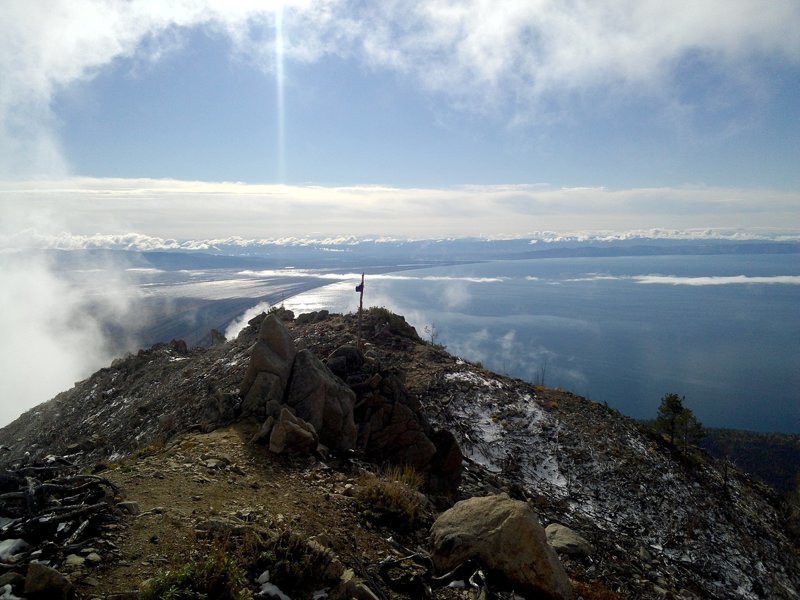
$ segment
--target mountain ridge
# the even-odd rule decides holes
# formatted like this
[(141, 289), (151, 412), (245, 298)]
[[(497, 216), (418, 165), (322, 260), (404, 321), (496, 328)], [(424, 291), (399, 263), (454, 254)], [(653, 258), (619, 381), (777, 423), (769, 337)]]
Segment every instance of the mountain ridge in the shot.
[[(295, 343), (322, 358), (361, 337), (381, 364), (403, 373), (404, 384), (435, 427), (451, 429), (466, 456), (459, 498), (504, 492), (535, 507), (543, 523), (561, 523), (581, 533), (594, 546), (593, 554), (580, 558), (562, 556), (562, 561), (580, 597), (591, 597), (586, 590), (603, 590), (619, 598), (797, 598), (800, 578), (796, 541), (787, 533), (776, 494), (737, 471), (723, 472), (712, 460), (693, 461), (615, 410), (563, 391), (537, 387), (484, 370), (421, 340), (403, 318), (383, 310), (368, 310), (360, 329), (356, 315), (317, 315), (285, 321)], [(125, 479), (114, 463), (127, 464), (132, 471), (146, 467), (168, 475), (171, 468), (165, 454), (192, 439), (199, 445), (209, 436), (236, 423), (238, 395), (260, 321), (255, 319), (235, 340), (207, 349), (185, 349), (180, 343), (160, 344), (118, 361), (41, 406), (31, 410), (0, 431), (4, 443), (13, 447), (0, 458), (4, 465), (46, 453), (65, 455), (86, 468), (112, 465), (113, 476)], [(425, 533), (405, 532), (413, 542), (424, 546)], [(353, 529), (356, 516), (345, 519)], [(386, 597), (408, 597), (394, 591)], [(331, 487), (341, 487), (333, 474)]]

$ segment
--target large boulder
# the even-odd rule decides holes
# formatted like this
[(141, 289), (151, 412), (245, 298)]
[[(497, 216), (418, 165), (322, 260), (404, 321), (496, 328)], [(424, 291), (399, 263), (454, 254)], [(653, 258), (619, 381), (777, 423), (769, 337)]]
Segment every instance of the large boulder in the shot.
[(353, 391), (329, 371), (327, 367), (309, 350), (301, 350), (295, 357), (294, 366), (286, 400), (286, 404), (294, 409), (296, 415), (311, 424), (315, 429), (322, 444), (333, 450), (344, 451), (354, 449), (356, 440), (356, 428), (353, 415), (355, 396)]
[(469, 559), (477, 559), (489, 570), (504, 577), (518, 591), (529, 597), (561, 600), (572, 599), (573, 595), (569, 580), (555, 552), (547, 543), (544, 530), (539, 523), (536, 515), (527, 503), (510, 499), (506, 494), (484, 497), (475, 497), (457, 503), (437, 519), (431, 530), (432, 558), (435, 569), (446, 573)]
[(49, 566), (35, 562), (31, 562), (28, 567), (25, 582), (24, 591), (25, 597), (36, 598), (44, 598), (54, 600), (61, 599), (65, 599), (73, 597), (73, 587), (70, 581), (62, 574)]
[(281, 402), (288, 384), (294, 359), (297, 353), (295, 346), (289, 333), (281, 320), (274, 314), (269, 314), (262, 320), (257, 341), (251, 349), (251, 358), (240, 389), (242, 400), (242, 416), (251, 416), (263, 420), (266, 415), (266, 403), (272, 401)]
[(372, 399), (373, 411), (368, 421), (362, 425), (362, 439), (366, 439), (365, 455), (370, 461), (378, 463), (386, 462), (401, 465), (409, 465), (420, 471), (427, 470), (436, 452), (436, 448), (426, 434), (422, 422), (417, 413), (404, 403), (377, 395)]

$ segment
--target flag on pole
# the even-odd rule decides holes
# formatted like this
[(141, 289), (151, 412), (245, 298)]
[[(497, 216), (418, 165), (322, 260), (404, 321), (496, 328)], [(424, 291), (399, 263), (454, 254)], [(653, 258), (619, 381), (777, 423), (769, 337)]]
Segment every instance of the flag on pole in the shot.
[(362, 329), (361, 325), (363, 308), (364, 281), (364, 274), (362, 271), (361, 283), (355, 287), (356, 292), (360, 293), (359, 307), (358, 316), (358, 338), (357, 347), (361, 350), (362, 344)]

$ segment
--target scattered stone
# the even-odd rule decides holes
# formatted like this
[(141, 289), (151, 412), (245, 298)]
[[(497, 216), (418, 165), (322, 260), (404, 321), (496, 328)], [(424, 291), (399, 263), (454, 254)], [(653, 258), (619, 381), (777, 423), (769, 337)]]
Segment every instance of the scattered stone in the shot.
[(25, 580), (24, 576), (20, 573), (13, 571), (11, 571), (0, 575), (0, 587), (7, 585), (16, 586), (23, 584)]
[(510, 499), (506, 493), (494, 496), (475, 497), (457, 503), (437, 519), (431, 530), (432, 553), (431, 557), (436, 570), (443, 573), (450, 571), (470, 559), (477, 559), (490, 570), (501, 574), (522, 592), (532, 594), (551, 599), (565, 600), (574, 598), (569, 580), (553, 549), (547, 544), (545, 533), (533, 511), (527, 503)]
[(117, 507), (122, 510), (132, 515), (136, 515), (140, 513), (140, 508), (138, 502), (129, 500), (117, 503)]
[(81, 566), (86, 562), (84, 558), (74, 554), (69, 554), (66, 558), (64, 564), (69, 567), (74, 567)]
[(545, 528), (548, 543), (559, 553), (574, 556), (588, 556), (594, 552), (593, 546), (584, 538), (566, 526), (556, 523), (552, 523)]

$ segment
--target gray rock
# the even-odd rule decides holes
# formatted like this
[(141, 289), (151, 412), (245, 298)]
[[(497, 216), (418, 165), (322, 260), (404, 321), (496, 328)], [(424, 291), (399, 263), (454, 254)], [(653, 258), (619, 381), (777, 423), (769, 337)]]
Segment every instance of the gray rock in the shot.
[(320, 322), (326, 320), (330, 314), (328, 310), (322, 310), (318, 311), (313, 311), (309, 313), (305, 313), (297, 316), (296, 321), (299, 324), (304, 324)]
[(397, 401), (393, 402), (378, 395), (373, 401), (373, 412), (362, 430), (367, 440), (365, 451), (366, 456), (375, 463), (388, 462), (392, 464), (409, 465), (420, 471), (426, 470), (436, 453), (436, 447), (424, 432), (422, 419), (408, 405)]
[[(241, 410), (243, 416), (254, 416), (260, 419), (268, 415), (266, 405), (282, 401), (285, 390), (285, 381), (277, 374), (262, 371), (256, 374), (253, 383), (249, 386), (248, 391), (243, 399)], [(251, 366), (255, 360), (255, 358), (251, 358)], [(258, 347), (259, 341), (254, 348), (254, 352)]]
[(313, 426), (305, 421), (295, 416), (287, 409), (283, 409), (278, 420), (271, 430), (269, 448), (273, 453), (304, 454), (313, 453), (316, 449), (319, 439)]
[(270, 415), (265, 421), (262, 425), (260, 429), (251, 439), (251, 443), (255, 444), (268, 442), (271, 433), (277, 418)]
[(25, 578), (21, 574), (17, 572), (12, 571), (0, 575), (0, 587), (8, 585), (11, 585), (12, 587), (17, 586), (24, 584)]
[(132, 515), (136, 515), (140, 513), (140, 508), (138, 502), (134, 501), (122, 501), (117, 504), (118, 508)]
[(261, 323), (257, 340), (250, 352), (250, 361), (239, 392), (243, 396), (242, 416), (253, 416), (264, 419), (266, 415), (266, 403), (272, 400), (280, 402), (287, 386), (296, 352), (295, 346), (288, 331), (281, 320), (271, 313)]
[(81, 566), (85, 563), (86, 559), (77, 555), (73, 554), (68, 554), (66, 557), (64, 562), (65, 566), (72, 567)]
[(535, 514), (527, 503), (510, 499), (506, 493), (494, 496), (471, 498), (457, 503), (437, 519), (431, 530), (432, 552), (431, 556), (435, 569), (440, 572), (447, 572), (471, 558), (477, 559), (490, 570), (501, 574), (521, 592), (543, 598), (565, 600), (574, 598), (568, 578), (553, 549), (547, 544), (544, 530), (539, 523)]
[(286, 403), (294, 409), (296, 415), (311, 424), (319, 436), (319, 440), (331, 450), (344, 451), (354, 448), (357, 433), (353, 415), (355, 400), (355, 393), (331, 373), (323, 363), (308, 350), (301, 350), (296, 356)]
[(364, 364), (365, 360), (364, 354), (356, 346), (348, 345), (343, 345), (334, 350), (328, 357), (326, 361), (327, 366), (334, 374), (343, 379), (346, 379), (347, 375), (351, 373), (359, 372)]
[(73, 591), (73, 587), (70, 581), (63, 575), (56, 570), (50, 567), (40, 563), (33, 562), (29, 564), (26, 576), (24, 590), (24, 595), (52, 599), (65, 599), (70, 597)]
[(588, 556), (594, 552), (593, 546), (584, 538), (566, 526), (556, 523), (552, 523), (545, 528), (546, 535), (548, 543), (559, 553), (566, 554), (572, 556)]

